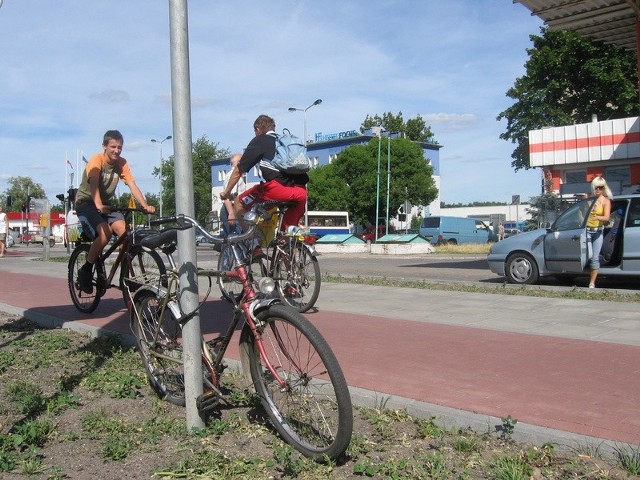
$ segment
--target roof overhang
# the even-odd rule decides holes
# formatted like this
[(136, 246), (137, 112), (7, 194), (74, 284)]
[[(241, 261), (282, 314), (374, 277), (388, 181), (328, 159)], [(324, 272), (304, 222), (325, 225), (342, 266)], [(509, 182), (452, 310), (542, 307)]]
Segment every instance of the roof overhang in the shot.
[(575, 31), (585, 36), (607, 43), (615, 44), (629, 50), (637, 51), (637, 26), (640, 15), (640, 0), (513, 0), (513, 3), (520, 3), (545, 22), (550, 30), (564, 30)]

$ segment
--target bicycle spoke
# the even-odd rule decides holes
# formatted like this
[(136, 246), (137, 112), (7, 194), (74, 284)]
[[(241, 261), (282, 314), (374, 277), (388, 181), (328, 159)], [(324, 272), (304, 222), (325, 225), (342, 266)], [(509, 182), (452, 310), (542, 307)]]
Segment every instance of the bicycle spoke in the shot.
[(86, 244), (81, 244), (75, 248), (70, 257), (68, 267), (68, 287), (72, 301), (77, 309), (82, 312), (87, 313), (93, 312), (98, 306), (102, 292), (94, 280), (93, 290), (92, 293), (85, 293), (80, 288), (78, 277), (78, 271), (85, 263), (89, 251), (90, 245)]
[(169, 402), (179, 405), (185, 405), (184, 388), (183, 350), (180, 341), (180, 329), (179, 324), (168, 309), (160, 317), (160, 307), (157, 297), (150, 292), (144, 291), (135, 297), (132, 312), (132, 329), (135, 336), (138, 349), (146, 369), (150, 384), (159, 395), (166, 398)]
[(260, 315), (260, 320), (266, 322), (261, 339), (267, 360), (260, 356), (256, 344), (251, 353), (251, 371), (256, 389), (271, 420), (285, 440), (309, 457), (320, 458), (324, 455), (334, 458), (342, 454), (350, 441), (352, 425), (351, 404), (347, 386), (337, 361), (326, 342), (311, 324), (297, 313), (283, 306), (272, 306), (268, 312)]

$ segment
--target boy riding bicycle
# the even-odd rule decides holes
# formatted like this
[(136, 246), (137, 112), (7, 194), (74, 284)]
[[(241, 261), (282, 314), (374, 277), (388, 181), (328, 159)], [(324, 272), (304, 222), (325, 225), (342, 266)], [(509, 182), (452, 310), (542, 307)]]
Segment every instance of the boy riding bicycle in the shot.
[(94, 239), (91, 247), (87, 256), (87, 261), (78, 272), (78, 280), (80, 288), (83, 292), (89, 294), (93, 292), (92, 278), (94, 265), (98, 257), (113, 235), (121, 236), (127, 230), (123, 214), (119, 212), (112, 212), (110, 206), (115, 197), (115, 191), (120, 178), (129, 186), (132, 195), (145, 211), (149, 213), (155, 213), (155, 207), (149, 205), (134, 179), (126, 159), (120, 156), (123, 146), (123, 136), (118, 130), (109, 130), (103, 135), (103, 152), (95, 155), (89, 160), (84, 171), (82, 180), (76, 195), (76, 211), (83, 224), (83, 228), (88, 229), (87, 234)]
[[(297, 226), (300, 219), (304, 214), (307, 196), (306, 185), (310, 179), (306, 173), (298, 174), (288, 174), (281, 171), (271, 164), (276, 154), (275, 121), (267, 115), (260, 115), (254, 122), (255, 137), (249, 143), (236, 166), (232, 171), (228, 183), (220, 195), (221, 200), (228, 199), (236, 184), (244, 174), (259, 163), (261, 176), (266, 180), (238, 195), (234, 203), (237, 217), (242, 219), (242, 214), (253, 206), (255, 202), (269, 200), (296, 203), (285, 212), (282, 224), (283, 231), (292, 225)], [(253, 258), (265, 257), (261, 249), (258, 245), (253, 251)]]

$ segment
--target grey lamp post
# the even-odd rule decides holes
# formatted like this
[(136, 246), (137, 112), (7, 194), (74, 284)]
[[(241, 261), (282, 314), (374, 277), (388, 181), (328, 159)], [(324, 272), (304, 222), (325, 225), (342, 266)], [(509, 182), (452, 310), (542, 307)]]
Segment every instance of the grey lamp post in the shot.
[(298, 111), (302, 111), (304, 115), (303, 131), (304, 137), (304, 143), (306, 146), (307, 142), (307, 121), (306, 112), (312, 107), (318, 105), (322, 103), (322, 99), (316, 99), (312, 104), (305, 108), (304, 109), (293, 107), (288, 108), (288, 111), (293, 112)]
[[(288, 112), (302, 111), (304, 116), (303, 122), (303, 126), (304, 144), (306, 146), (308, 142), (307, 139), (307, 119), (306, 112), (312, 107), (318, 105), (322, 103), (322, 99), (316, 99), (312, 104), (307, 107), (303, 109), (292, 107), (288, 108)], [(308, 222), (308, 214), (307, 201), (305, 204), (305, 227), (307, 228), (309, 227)]]
[(161, 141), (154, 139), (149, 140), (153, 143), (158, 143), (160, 146), (160, 156), (159, 179), (159, 216), (162, 217), (163, 215), (162, 182), (162, 162), (163, 158), (162, 151), (162, 144), (164, 141), (172, 139), (172, 135), (168, 135)]

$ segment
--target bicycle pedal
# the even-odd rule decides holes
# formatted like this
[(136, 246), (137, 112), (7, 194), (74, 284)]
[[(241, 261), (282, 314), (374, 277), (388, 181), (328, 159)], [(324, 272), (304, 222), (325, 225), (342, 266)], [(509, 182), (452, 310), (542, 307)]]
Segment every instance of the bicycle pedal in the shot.
[(213, 410), (216, 409), (220, 401), (220, 397), (217, 392), (213, 391), (208, 391), (200, 395), (196, 400), (196, 404), (199, 412), (204, 413), (208, 413)]

